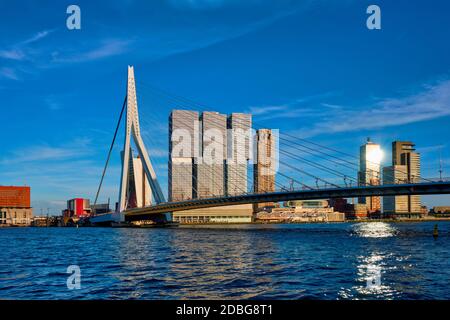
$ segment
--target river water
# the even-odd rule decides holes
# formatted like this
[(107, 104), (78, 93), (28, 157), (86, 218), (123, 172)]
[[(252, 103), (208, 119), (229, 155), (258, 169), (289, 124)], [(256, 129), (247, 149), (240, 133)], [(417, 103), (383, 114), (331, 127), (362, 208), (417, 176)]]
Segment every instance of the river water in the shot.
[[(440, 236), (435, 240), (432, 235), (434, 223), (394, 223), (373, 222), (369, 223), (205, 226), (183, 227), (168, 229), (68, 228), (0, 228), (0, 299), (450, 299), (450, 222), (438, 222)], [(67, 280), (73, 274), (66, 271), (71, 264), (80, 268), (80, 282), (70, 279), (70, 285), (78, 283), (80, 288), (68, 289)]]

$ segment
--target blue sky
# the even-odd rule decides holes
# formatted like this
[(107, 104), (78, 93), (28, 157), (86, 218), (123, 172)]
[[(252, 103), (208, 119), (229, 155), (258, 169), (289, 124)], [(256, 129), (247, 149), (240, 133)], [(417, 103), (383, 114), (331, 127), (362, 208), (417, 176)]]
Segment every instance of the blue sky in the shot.
[[(35, 213), (60, 210), (68, 198), (94, 196), (125, 91), (127, 64), (135, 65), (138, 93), (138, 100), (145, 140), (164, 189), (167, 189), (167, 118), (174, 103), (155, 95), (154, 87), (188, 98), (221, 112), (252, 112), (257, 123), (356, 155), (359, 147), (368, 137), (381, 144), (386, 154), (384, 162), (390, 164), (390, 142), (397, 139), (414, 141), (422, 155), (423, 176), (438, 177), (438, 158), (442, 155), (445, 175), (450, 176), (449, 126), (450, 114), (450, 26), (448, 1), (379, 1), (273, 1), (255, 0), (75, 1), (81, 8), (81, 30), (67, 30), (66, 25), (66, 7), (72, 3), (61, 1), (21, 1), (0, 1), (0, 94), (1, 100), (0, 185), (31, 185)], [(109, 197), (116, 202), (120, 168), (119, 157), (123, 135), (120, 135), (106, 180), (101, 201)], [(382, 30), (366, 29), (366, 7), (374, 2), (381, 7)], [(426, 204), (450, 204), (450, 197), (424, 198)]]

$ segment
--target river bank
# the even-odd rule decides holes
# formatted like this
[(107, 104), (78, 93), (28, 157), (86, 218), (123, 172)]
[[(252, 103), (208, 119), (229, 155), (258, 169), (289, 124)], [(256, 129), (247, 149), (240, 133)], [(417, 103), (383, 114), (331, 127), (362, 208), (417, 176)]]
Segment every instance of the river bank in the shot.
[[(286, 222), (280, 221), (269, 222), (265, 221), (257, 221), (250, 223), (184, 223), (178, 226), (199, 226), (204, 225), (208, 226), (219, 225), (271, 225), (290, 224), (294, 225), (313, 224), (344, 223), (369, 223), (374, 222), (397, 223), (405, 223), (412, 222), (410, 223), (425, 222), (446, 222), (450, 221), (450, 217), (433, 217), (429, 217), (417, 218), (408, 218), (386, 219), (365, 219), (338, 221), (329, 222), (323, 221), (298, 221), (292, 222), (284, 221)], [(5, 228), (43, 228), (66, 227), (68, 228), (76, 226), (46, 225), (12, 225), (0, 224), (0, 229)], [(138, 226), (130, 226), (130, 228), (141, 228)], [(79, 227), (85, 227), (84, 225)]]

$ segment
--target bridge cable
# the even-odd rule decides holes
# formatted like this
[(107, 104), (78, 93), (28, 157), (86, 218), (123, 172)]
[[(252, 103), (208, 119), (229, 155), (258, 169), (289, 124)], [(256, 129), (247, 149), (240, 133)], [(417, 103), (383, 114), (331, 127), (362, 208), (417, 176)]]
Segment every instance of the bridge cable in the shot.
[[(198, 186), (199, 183), (196, 176), (192, 174), (192, 178), (195, 180), (195, 184)], [(141, 117), (141, 121), (143, 119), (145, 124), (152, 124), (146, 120), (144, 116), (144, 118)], [(215, 184), (216, 187), (222, 188), (224, 186), (220, 186), (217, 181)], [(198, 192), (197, 188), (193, 185), (192, 187), (197, 194), (198, 194)], [(151, 138), (145, 134), (145, 138), (146, 137), (152, 142)], [(155, 117), (150, 116), (152, 119), (157, 121), (158, 123), (158, 119), (154, 118)], [(169, 173), (172, 173), (171, 168), (169, 165)], [(183, 165), (182, 168), (186, 171), (187, 171), (187, 167), (186, 169)], [(202, 184), (201, 187), (207, 187)], [(212, 196), (220, 196), (218, 195), (212, 194), (214, 195)], [(181, 122), (185, 124), (187, 123)], [(212, 173), (212, 169), (211, 167), (211, 171)]]
[(123, 104), (120, 114), (119, 119), (117, 123), (113, 138), (110, 146), (107, 158), (102, 174), (98, 189), (96, 195), (94, 203), (94, 212), (96, 206), (99, 195), (106, 172), (109, 162), (114, 145), (118, 131), (124, 111), (126, 106), (127, 100), (127, 96), (126, 94)]
[[(200, 103), (195, 102), (187, 98), (168, 93), (167, 92), (149, 85), (150, 87), (149, 89), (161, 95), (165, 95), (171, 97), (173, 97), (178, 100), (182, 102), (190, 104), (196, 107), (201, 106), (206, 106)], [(310, 144), (332, 151), (354, 158), (358, 159), (358, 157), (329, 147), (312, 142), (305, 139), (299, 138), (286, 133), (280, 133), (280, 134), (299, 140), (304, 141)], [(351, 162), (343, 158), (335, 157), (337, 156), (330, 155), (318, 150), (315, 150), (304, 145), (303, 147), (334, 158), (360, 168), (358, 164)], [(295, 144), (300, 145), (299, 143), (296, 143), (290, 140), (284, 139), (285, 140)], [(408, 174), (400, 170), (396, 169), (396, 171), (405, 174)], [(366, 161), (370, 163), (379, 164), (372, 161), (368, 160)], [(322, 159), (329, 161), (333, 161), (322, 157)], [(341, 163), (334, 162), (334, 163), (345, 166)], [(422, 177), (423, 180), (432, 181)], [(252, 121), (255, 125), (259, 122)], [(363, 183), (366, 185), (371, 185), (373, 184)], [(377, 178), (381, 181), (381, 176)], [(398, 179), (400, 183), (403, 179)], [(392, 178), (394, 177), (394, 173), (392, 173)], [(344, 175), (348, 178), (350, 176)]]
[[(181, 105), (179, 104), (184, 102), (182, 101), (178, 101), (170, 96), (166, 98), (170, 99), (168, 100), (174, 101), (177, 106), (185, 107), (185, 104)], [(279, 172), (277, 173), (288, 178), (289, 179), (301, 184), (305, 187), (309, 189), (314, 189), (292, 178), (282, 174)], [(335, 185), (323, 179), (318, 179), (319, 180), (325, 182), (326, 184)], [(199, 106), (200, 105), (195, 105), (194, 107), (198, 108)], [(280, 160), (280, 163), (284, 164), (285, 163)], [(313, 177), (317, 179), (317, 177), (313, 176), (311, 177)], [(157, 93), (161, 95), (159, 92), (155, 92)], [(191, 103), (187, 103), (191, 105), (193, 104)], [(282, 189), (284, 189), (284, 186), (282, 186)], [(310, 175), (308, 174), (308, 176), (312, 176)], [(153, 89), (152, 91), (154, 91)]]

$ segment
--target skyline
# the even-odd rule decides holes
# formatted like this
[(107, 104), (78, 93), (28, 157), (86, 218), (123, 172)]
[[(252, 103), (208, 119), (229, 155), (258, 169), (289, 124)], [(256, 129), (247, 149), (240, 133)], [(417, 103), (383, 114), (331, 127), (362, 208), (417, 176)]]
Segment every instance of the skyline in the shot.
[[(2, 109), (5, 119), (0, 147), (0, 184), (31, 185), (35, 215), (43, 208), (63, 208), (67, 199), (79, 196), (94, 198), (125, 90), (127, 63), (136, 65), (138, 104), (145, 138), (151, 137), (151, 143), (146, 142), (164, 191), (167, 195), (167, 142), (168, 126), (164, 125), (173, 107), (168, 103), (157, 102), (149, 87), (154, 86), (203, 103), (213, 110), (225, 113), (250, 112), (258, 123), (356, 155), (368, 136), (386, 151), (382, 166), (390, 164), (390, 143), (395, 140), (413, 140), (422, 156), (423, 176), (438, 177), (438, 155), (441, 150), (445, 176), (449, 169), (450, 153), (448, 149), (450, 86), (448, 54), (450, 47), (443, 39), (449, 24), (445, 15), (450, 5), (439, 1), (433, 8), (425, 7), (425, 2), (412, 8), (404, 1), (381, 3), (384, 27), (379, 31), (369, 31), (364, 27), (366, 2), (336, 5), (325, 1), (309, 1), (307, 5), (293, 5), (289, 0), (273, 4), (263, 1), (250, 1), (260, 4), (257, 11), (252, 5), (217, 1), (168, 1), (150, 5), (128, 1), (126, 11), (133, 15), (131, 23), (122, 12), (125, 8), (105, 3), (105, 11), (91, 10), (90, 3), (79, 1), (83, 16), (82, 29), (78, 31), (64, 30), (65, 7), (51, 7), (44, 1), (42, 5), (28, 4), (25, 9), (14, 4), (0, 4), (3, 12), (32, 12), (36, 17), (19, 22), (10, 20), (16, 13), (2, 19), (0, 27), (10, 32), (0, 39), (0, 93), (7, 108)], [(119, 154), (124, 133), (120, 133), (102, 195), (116, 199), (119, 174)], [(415, 23), (432, 10), (434, 20)], [(438, 203), (449, 204), (449, 196), (441, 196)], [(144, 16), (144, 12), (152, 12), (153, 21)], [(189, 22), (176, 19), (189, 14)], [(151, 126), (158, 134), (153, 136), (148, 130)], [(17, 130), (18, 123), (27, 130)], [(159, 114), (153, 114), (155, 104)]]

